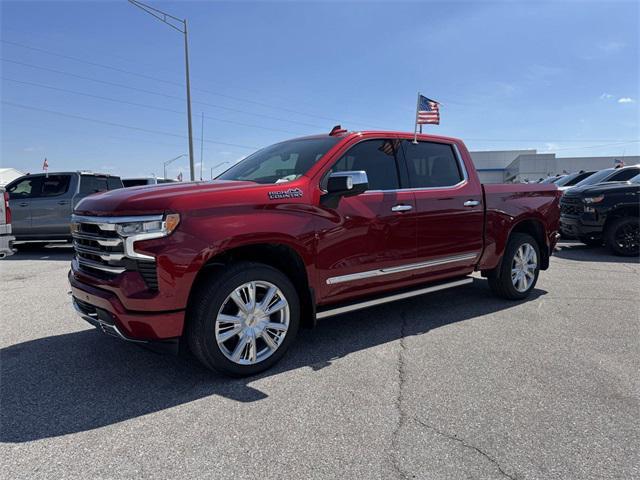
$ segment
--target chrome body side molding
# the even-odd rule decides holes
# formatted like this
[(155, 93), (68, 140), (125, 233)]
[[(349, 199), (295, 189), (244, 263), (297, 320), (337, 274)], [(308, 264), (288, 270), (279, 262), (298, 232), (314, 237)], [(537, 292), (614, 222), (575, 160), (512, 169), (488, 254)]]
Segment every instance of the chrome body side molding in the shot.
[(445, 257), (429, 261), (379, 269), (327, 278), (326, 283), (330, 285), (369, 278), (379, 276), (426, 268), (463, 261), (472, 260), (476, 258), (479, 254), (475, 253), (468, 253), (447, 257)]

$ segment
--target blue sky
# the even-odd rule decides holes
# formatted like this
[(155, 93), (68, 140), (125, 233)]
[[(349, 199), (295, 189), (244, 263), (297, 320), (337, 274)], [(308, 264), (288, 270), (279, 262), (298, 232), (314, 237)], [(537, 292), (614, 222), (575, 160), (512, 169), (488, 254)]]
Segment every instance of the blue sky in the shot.
[[(557, 152), (558, 156), (631, 155), (640, 154), (639, 2), (574, 1), (548, 2), (227, 2), (195, 2), (152, 2), (155, 6), (189, 21), (196, 162), (200, 161), (201, 112), (205, 114), (204, 177), (208, 177), (210, 167), (237, 160), (258, 147), (294, 136), (327, 131), (337, 122), (352, 130), (379, 128), (412, 131), (417, 89), (442, 103), (442, 124), (425, 130), (464, 138), (472, 150), (529, 148)], [(38, 172), (46, 156), (51, 170), (90, 169), (124, 175), (162, 175), (162, 161), (187, 153), (184, 89), (183, 43), (180, 34), (122, 0), (106, 2), (2, 2), (2, 141), (0, 165)], [(169, 177), (189, 171), (185, 156), (169, 166)]]

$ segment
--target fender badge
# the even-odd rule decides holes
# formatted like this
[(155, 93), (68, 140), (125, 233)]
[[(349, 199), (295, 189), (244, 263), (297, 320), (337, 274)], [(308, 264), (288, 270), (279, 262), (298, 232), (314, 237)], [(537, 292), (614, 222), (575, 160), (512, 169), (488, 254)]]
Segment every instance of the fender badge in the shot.
[(268, 196), (270, 200), (284, 199), (291, 198), (299, 198), (303, 196), (302, 190), (298, 188), (294, 188), (282, 191), (278, 191), (268, 192)]

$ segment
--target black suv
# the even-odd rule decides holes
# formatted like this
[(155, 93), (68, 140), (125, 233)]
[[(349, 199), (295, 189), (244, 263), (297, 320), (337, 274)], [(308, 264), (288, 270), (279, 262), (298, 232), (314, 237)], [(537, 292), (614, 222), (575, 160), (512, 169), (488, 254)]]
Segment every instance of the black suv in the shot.
[(564, 237), (575, 238), (588, 245), (600, 245), (604, 242), (616, 255), (635, 256), (640, 253), (640, 215), (640, 174), (628, 181), (624, 182), (611, 182), (571, 189), (566, 192), (561, 199), (561, 230)]

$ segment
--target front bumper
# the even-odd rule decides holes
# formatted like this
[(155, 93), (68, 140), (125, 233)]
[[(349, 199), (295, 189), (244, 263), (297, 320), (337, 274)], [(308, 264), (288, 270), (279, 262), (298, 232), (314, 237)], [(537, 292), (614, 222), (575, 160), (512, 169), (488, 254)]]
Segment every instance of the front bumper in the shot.
[(184, 310), (175, 311), (153, 312), (132, 311), (125, 309), (115, 293), (97, 288), (79, 281), (70, 271), (69, 278), (74, 307), (84, 319), (104, 332), (117, 337), (123, 340), (151, 345), (160, 342), (174, 343), (183, 333), (185, 314)]
[(572, 216), (562, 215), (560, 221), (562, 235), (568, 238), (590, 238), (597, 239), (602, 237), (603, 226), (602, 226), (601, 222), (596, 220), (590, 215), (586, 218), (583, 217), (587, 214), (579, 216)]

